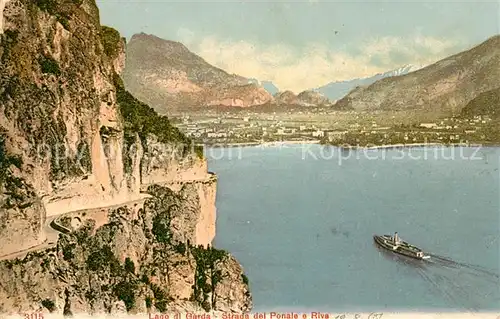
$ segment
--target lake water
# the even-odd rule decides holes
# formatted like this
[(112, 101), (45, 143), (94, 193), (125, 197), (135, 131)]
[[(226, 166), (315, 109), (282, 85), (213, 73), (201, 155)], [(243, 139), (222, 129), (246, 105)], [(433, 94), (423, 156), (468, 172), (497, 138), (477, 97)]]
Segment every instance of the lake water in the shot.
[[(338, 148), (315, 145), (288, 145), (281, 147), (253, 147), (226, 149), (206, 149), (210, 169), (219, 175), (217, 199), (218, 214), (215, 246), (228, 250), (241, 262), (249, 278), (256, 311), (284, 310), (325, 311), (464, 311), (500, 310), (499, 260), (500, 206), (499, 170), (500, 148), (416, 148), (401, 150), (350, 151), (340, 152)], [(428, 261), (415, 261), (380, 250), (373, 243), (373, 234), (391, 234), (396, 230), (402, 238), (431, 253), (447, 257), (458, 263), (447, 262), (433, 257)]]

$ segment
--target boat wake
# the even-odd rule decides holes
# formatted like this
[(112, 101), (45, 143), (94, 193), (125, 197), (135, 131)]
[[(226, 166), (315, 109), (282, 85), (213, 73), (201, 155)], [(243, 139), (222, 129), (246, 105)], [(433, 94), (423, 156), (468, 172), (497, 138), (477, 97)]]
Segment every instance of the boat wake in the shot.
[(494, 300), (498, 297), (498, 288), (500, 285), (500, 275), (491, 270), (479, 265), (456, 261), (451, 258), (434, 254), (428, 254), (431, 258), (423, 260), (417, 260), (404, 256), (402, 256), (380, 249), (386, 257), (410, 267), (428, 284), (430, 290), (444, 298), (449, 305), (461, 311), (478, 312), (495, 304)]
[(444, 296), (448, 301), (454, 305), (473, 312), (480, 311), (484, 304), (488, 303), (488, 299), (493, 298), (492, 294), (499, 289), (496, 289), (500, 283), (500, 275), (482, 266), (456, 261), (448, 257), (432, 254), (428, 254), (431, 258), (424, 261), (425, 267), (417, 268), (417, 271), (424, 280), (429, 283), (436, 292)]
[(476, 300), (472, 300), (472, 296), (468, 293), (468, 291), (456, 283), (453, 279), (441, 274), (431, 273), (427, 272), (422, 269), (417, 269), (417, 271), (422, 278), (427, 282), (431, 284), (431, 289), (439, 294), (444, 296), (449, 302), (456, 306), (462, 307), (467, 310), (474, 312), (479, 311), (480, 305)]
[(447, 268), (459, 269), (468, 272), (472, 275), (477, 276), (485, 276), (497, 281), (500, 281), (500, 275), (482, 266), (473, 264), (460, 262), (452, 260), (451, 258), (434, 254), (428, 254), (432, 258), (427, 261)]

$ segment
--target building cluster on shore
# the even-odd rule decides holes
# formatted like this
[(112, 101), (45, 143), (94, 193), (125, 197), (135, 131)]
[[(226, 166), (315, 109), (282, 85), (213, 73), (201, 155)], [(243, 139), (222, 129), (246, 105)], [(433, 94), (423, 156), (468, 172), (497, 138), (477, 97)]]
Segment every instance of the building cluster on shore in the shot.
[(415, 124), (410, 126), (403, 125), (391, 127), (378, 127), (374, 122), (371, 128), (356, 126), (340, 134), (334, 135), (329, 135), (321, 140), (323, 143), (336, 145), (346, 144), (351, 145), (385, 145), (400, 144), (423, 143), (435, 143), (450, 144), (476, 142), (488, 140), (488, 126), (492, 120), (488, 117), (475, 116), (471, 119), (445, 118), (436, 123), (435, 122)]
[(297, 141), (301, 140), (305, 141), (316, 140), (323, 138), (331, 131), (323, 128), (318, 125), (309, 123), (291, 123), (274, 115), (263, 118), (256, 119), (249, 116), (234, 117), (226, 116), (219, 116), (215, 118), (193, 121), (189, 117), (185, 117), (180, 124), (177, 125), (179, 129), (199, 143), (225, 144), (238, 143), (272, 142), (277, 141)]
[[(423, 143), (441, 143), (445, 144), (482, 141), (488, 139), (487, 127), (491, 125), (492, 119), (486, 116), (476, 116), (470, 119), (456, 118), (444, 118), (434, 122), (422, 122), (409, 125), (405, 124), (390, 125), (378, 122), (373, 118), (368, 117), (364, 114), (353, 112), (344, 112), (335, 122), (326, 122), (321, 120), (321, 114), (314, 114), (312, 109), (310, 114), (292, 114), (288, 112), (280, 113), (226, 112), (198, 118), (185, 115), (179, 121), (178, 128), (198, 143), (213, 144), (260, 143), (264, 142), (289, 141), (304, 141), (321, 140), (324, 144), (345, 145), (373, 145)], [(352, 121), (343, 121), (342, 116), (351, 116)]]

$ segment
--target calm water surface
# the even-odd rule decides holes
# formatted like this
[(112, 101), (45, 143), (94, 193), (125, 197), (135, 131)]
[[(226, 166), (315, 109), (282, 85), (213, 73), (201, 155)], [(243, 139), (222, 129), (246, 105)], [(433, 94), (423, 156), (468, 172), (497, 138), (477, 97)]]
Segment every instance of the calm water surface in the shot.
[[(444, 310), (500, 310), (499, 261), (500, 196), (499, 171), (500, 148), (465, 148), (388, 150), (339, 152), (336, 148), (313, 145), (289, 145), (285, 147), (226, 149), (208, 149), (209, 168), (219, 175), (217, 199), (218, 212), (216, 246), (230, 251), (242, 264), (249, 277), (256, 311), (283, 310), (377, 311), (392, 310), (430, 311)], [(447, 257), (463, 264), (439, 263), (433, 257), (429, 262), (408, 260), (380, 250), (373, 243), (373, 234), (389, 234), (398, 231), (401, 237), (431, 253)]]

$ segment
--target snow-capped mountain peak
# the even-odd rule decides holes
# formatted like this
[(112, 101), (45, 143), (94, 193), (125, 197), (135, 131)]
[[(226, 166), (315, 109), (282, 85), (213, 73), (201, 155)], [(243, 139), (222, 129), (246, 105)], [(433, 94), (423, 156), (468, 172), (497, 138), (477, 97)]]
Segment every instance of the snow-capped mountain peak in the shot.
[(331, 100), (339, 100), (347, 94), (353, 89), (358, 86), (366, 86), (371, 84), (379, 80), (384, 78), (404, 75), (418, 70), (424, 67), (420, 65), (407, 64), (399, 68), (382, 73), (377, 74), (371, 77), (354, 79), (345, 81), (332, 82), (320, 87), (312, 90), (322, 93)]
[(386, 74), (389, 76), (396, 76), (403, 75), (420, 69), (424, 66), (419, 66), (411, 64), (408, 64), (401, 67), (391, 71), (384, 73), (384, 75)]

